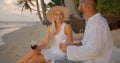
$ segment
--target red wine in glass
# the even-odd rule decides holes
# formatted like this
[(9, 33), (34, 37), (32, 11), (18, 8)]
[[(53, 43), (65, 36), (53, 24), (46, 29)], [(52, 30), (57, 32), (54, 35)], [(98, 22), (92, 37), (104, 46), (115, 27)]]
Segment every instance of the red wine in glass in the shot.
[(31, 44), (31, 48), (34, 49), (36, 49), (37, 45), (35, 41), (32, 40)]

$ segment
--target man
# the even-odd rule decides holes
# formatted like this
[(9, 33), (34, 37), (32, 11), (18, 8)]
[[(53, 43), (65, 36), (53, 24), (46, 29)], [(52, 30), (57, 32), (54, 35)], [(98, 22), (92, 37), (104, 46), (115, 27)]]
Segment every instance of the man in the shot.
[(79, 5), (78, 9), (79, 8), (81, 13), (80, 14), (82, 15), (86, 22), (86, 26), (84, 36), (82, 42), (82, 46), (69, 46), (66, 44), (61, 44), (60, 48), (66, 53), (67, 53), (67, 56), (69, 60), (78, 61), (83, 61), (85, 63), (110, 63), (112, 52), (113, 45), (113, 41), (110, 34), (110, 30), (106, 20), (104, 17), (102, 17), (100, 13), (96, 13), (97, 0), (81, 0), (79, 1)]

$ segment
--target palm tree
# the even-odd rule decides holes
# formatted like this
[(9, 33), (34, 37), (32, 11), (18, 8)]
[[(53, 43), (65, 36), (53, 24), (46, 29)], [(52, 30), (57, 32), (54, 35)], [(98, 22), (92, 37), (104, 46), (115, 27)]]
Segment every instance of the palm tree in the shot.
[[(46, 8), (44, 2), (44, 0), (40, 0), (41, 6), (42, 11), (40, 11), (40, 9), (39, 5), (40, 7), (39, 2), (38, 0), (18, 0), (18, 5), (22, 5), (22, 7), (21, 11), (22, 13), (24, 9), (26, 9), (30, 10), (31, 14), (33, 10), (34, 11), (37, 11), (38, 17), (39, 15), (40, 22), (41, 20), (43, 24), (47, 24), (48, 26), (47, 22), (48, 22), (45, 15), (46, 9), (45, 11)], [(37, 10), (35, 9), (33, 9), (33, 7), (37, 7)], [(32, 3), (35, 2), (36, 2), (36, 4)]]
[(46, 6), (44, 2), (44, 0), (40, 0), (41, 4), (40, 7), (41, 5), (42, 15), (41, 15), (43, 18), (44, 24), (48, 24), (48, 21), (46, 17)]
[(34, 6), (35, 8), (35, 4), (32, 2), (35, 0), (18, 0), (18, 5), (23, 5), (21, 11), (22, 13), (24, 9), (29, 9), (32, 14), (32, 7), (30, 6)]
[(40, 20), (43, 22), (42, 19), (40, 11), (39, 4), (38, 0), (35, 0), (36, 2), (38, 15)]

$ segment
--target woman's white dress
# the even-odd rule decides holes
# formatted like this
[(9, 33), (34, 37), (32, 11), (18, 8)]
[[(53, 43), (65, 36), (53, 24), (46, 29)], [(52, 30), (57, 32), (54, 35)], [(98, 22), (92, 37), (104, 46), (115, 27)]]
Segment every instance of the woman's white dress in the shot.
[(59, 60), (66, 59), (67, 57), (65, 53), (60, 49), (60, 45), (63, 40), (67, 40), (67, 37), (64, 32), (65, 23), (64, 22), (61, 26), (59, 33), (56, 34), (54, 39), (55, 41), (55, 43), (51, 45), (51, 47), (47, 49), (43, 49), (41, 52), (44, 57), (45, 57), (46, 61), (53, 59), (52, 60), (58, 59), (56, 60)]

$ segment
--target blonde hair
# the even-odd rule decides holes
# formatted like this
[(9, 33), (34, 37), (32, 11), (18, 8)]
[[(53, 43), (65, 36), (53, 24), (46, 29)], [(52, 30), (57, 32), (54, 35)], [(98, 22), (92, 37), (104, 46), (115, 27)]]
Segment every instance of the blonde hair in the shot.
[(56, 28), (55, 25), (55, 21), (53, 20), (51, 25), (50, 28), (50, 42), (48, 46), (49, 47), (55, 43), (54, 39), (55, 37)]
[(55, 35), (56, 29), (55, 25), (56, 25), (54, 20), (53, 19), (52, 24), (50, 27), (50, 33), (53, 35)]

